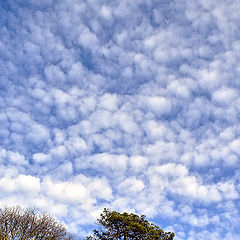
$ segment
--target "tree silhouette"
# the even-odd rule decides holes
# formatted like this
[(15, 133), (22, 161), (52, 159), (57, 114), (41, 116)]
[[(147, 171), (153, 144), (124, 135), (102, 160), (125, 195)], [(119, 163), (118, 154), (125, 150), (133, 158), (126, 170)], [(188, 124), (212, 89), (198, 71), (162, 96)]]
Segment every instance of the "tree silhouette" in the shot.
[(36, 209), (24, 209), (18, 206), (16, 207), (4, 207), (0, 209), (0, 239), (3, 240), (71, 240), (74, 238), (69, 234), (68, 234), (64, 226), (56, 220), (50, 215), (46, 213), (37, 213)]
[(121, 213), (115, 211), (111, 211), (108, 209), (104, 209), (104, 210), (97, 222), (100, 227), (100, 230), (95, 229), (93, 236), (89, 236), (85, 239), (90, 240), (148, 240), (173, 240), (175, 234), (171, 232), (165, 232), (157, 226), (155, 224), (151, 223), (147, 220), (146, 220), (144, 215), (139, 216), (135, 214), (131, 213), (131, 214), (125, 212)]

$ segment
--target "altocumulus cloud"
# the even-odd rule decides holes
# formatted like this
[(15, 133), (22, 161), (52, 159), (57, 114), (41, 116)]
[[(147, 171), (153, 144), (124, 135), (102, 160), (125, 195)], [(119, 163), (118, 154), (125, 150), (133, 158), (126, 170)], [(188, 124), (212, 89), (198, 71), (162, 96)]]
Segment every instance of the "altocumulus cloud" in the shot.
[(0, 190), (0, 204), (34, 206), (50, 212), (66, 223), (71, 231), (81, 234), (86, 233), (104, 207), (110, 207), (119, 211), (131, 211), (146, 215), (157, 224), (176, 233), (176, 240), (238, 239), (240, 218), (239, 207), (239, 177), (240, 137), (239, 116), (240, 112), (239, 83), (239, 56), (240, 44), (239, 37), (240, 3), (234, 0), (220, 1), (195, 0), (191, 1), (170, 1), (138, 0), (134, 1), (58, 0), (35, 1), (31, 0), (0, 1)]

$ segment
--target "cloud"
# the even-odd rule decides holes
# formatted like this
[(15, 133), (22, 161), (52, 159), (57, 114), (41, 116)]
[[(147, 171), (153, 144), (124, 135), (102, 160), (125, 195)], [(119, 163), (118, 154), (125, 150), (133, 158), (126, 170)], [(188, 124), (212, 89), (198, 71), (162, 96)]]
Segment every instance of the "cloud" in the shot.
[(126, 194), (126, 195), (129, 194), (136, 194), (142, 191), (144, 188), (145, 187), (143, 182), (140, 180), (133, 178), (129, 178), (125, 179), (123, 182), (122, 181), (118, 187), (120, 192), (122, 192)]
[(220, 89), (215, 92), (214, 91), (213, 98), (216, 102), (220, 104), (227, 105), (231, 104), (234, 99), (237, 98), (237, 94), (235, 90), (233, 89), (225, 88), (221, 88), (223, 89)]
[(54, 183), (50, 181), (47, 181), (43, 184), (45, 185), (44, 187), (47, 195), (51, 198), (55, 200), (59, 200), (63, 202), (70, 203), (82, 203), (88, 200), (88, 201), (91, 199), (88, 199), (88, 195), (87, 191), (81, 183), (74, 183), (62, 182)]
[(171, 226), (177, 234), (176, 239), (216, 239), (220, 236), (224, 239), (237, 239), (239, 218), (238, 208), (239, 188), (239, 82), (239, 19), (239, 3), (235, 1), (156, 1), (84, 1), (51, 1), (15, 0), (10, 3), (4, 2), (0, 8), (0, 96), (0, 187), (4, 194), (0, 198), (0, 204), (34, 206), (49, 211), (63, 221), (76, 232), (87, 233), (87, 224), (92, 224), (105, 206), (121, 211), (130, 211), (146, 215), (163, 228)]
[(7, 157), (10, 163), (15, 164), (26, 165), (27, 163), (27, 161), (26, 161), (24, 156), (21, 154), (17, 152), (8, 151), (7, 153)]
[(131, 169), (134, 171), (139, 172), (144, 171), (144, 168), (145, 170), (149, 162), (149, 158), (148, 160), (147, 158), (140, 155), (134, 155), (136, 156), (131, 156), (130, 160), (129, 158)]
[(49, 159), (47, 158), (49, 158), (47, 154), (41, 153), (34, 153), (33, 156), (32, 155), (34, 161), (39, 164), (44, 163)]
[(149, 110), (151, 110), (158, 115), (166, 114), (170, 112), (171, 110), (171, 102), (167, 99), (163, 97), (157, 97), (153, 96), (155, 97), (147, 97), (144, 101), (143, 99), (144, 103), (146, 100), (146, 104)]
[(108, 93), (101, 96), (99, 106), (100, 104), (100, 108), (102, 107), (104, 109), (111, 111), (116, 111), (118, 108), (118, 103), (119, 101), (117, 95), (109, 94)]
[(211, 185), (205, 185), (200, 182), (195, 176), (191, 176), (187, 168), (183, 165), (178, 165), (170, 163), (159, 166), (156, 166), (149, 170), (149, 175), (157, 177), (155, 184), (162, 190), (168, 191), (174, 194), (205, 202), (218, 202), (223, 199), (238, 199), (238, 193), (235, 188), (234, 184), (230, 182), (219, 182), (216, 186), (215, 184)]
[(117, 174), (121, 174), (125, 171), (127, 167), (127, 163), (128, 159), (126, 155), (121, 154), (121, 155), (116, 154), (100, 153), (98, 154), (92, 155), (90, 159), (91, 159), (91, 163), (92, 162), (97, 166), (99, 170), (106, 171), (112, 170), (113, 171)]
[(12, 193), (16, 191), (26, 193), (32, 194), (36, 195), (40, 190), (40, 182), (38, 178), (28, 175), (20, 175), (14, 178), (6, 177), (1, 178), (0, 182), (1, 188), (3, 192), (12, 192)]

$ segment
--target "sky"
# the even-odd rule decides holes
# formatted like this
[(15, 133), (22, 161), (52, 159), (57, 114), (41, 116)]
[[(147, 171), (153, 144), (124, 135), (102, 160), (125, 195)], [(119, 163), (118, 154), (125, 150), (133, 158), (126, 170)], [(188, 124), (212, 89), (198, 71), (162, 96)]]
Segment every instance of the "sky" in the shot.
[(240, 1), (236, 0), (88, 0), (0, 0), (0, 205), (34, 207), (52, 214), (66, 225), (69, 231), (83, 237), (88, 234), (104, 207), (121, 212), (127, 211), (146, 215), (148, 219), (167, 231), (175, 231), (175, 240), (238, 240), (240, 233), (240, 199), (240, 123), (240, 54)]

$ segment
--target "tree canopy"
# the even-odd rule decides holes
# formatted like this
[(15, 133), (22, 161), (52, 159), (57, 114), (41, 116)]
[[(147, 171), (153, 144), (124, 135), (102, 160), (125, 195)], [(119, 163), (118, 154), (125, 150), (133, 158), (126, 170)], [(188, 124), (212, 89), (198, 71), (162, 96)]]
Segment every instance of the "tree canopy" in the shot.
[[(74, 240), (73, 236), (69, 234), (64, 226), (50, 215), (46, 213), (38, 213), (36, 209), (24, 209), (18, 206), (16, 207), (4, 207), (0, 208), (0, 240)], [(93, 236), (86, 237), (86, 240), (173, 240), (175, 234), (171, 232), (165, 232), (159, 227), (145, 219), (144, 215), (140, 216), (132, 213), (121, 213), (114, 211), (105, 208), (97, 221), (99, 228), (93, 230)]]
[(121, 213), (115, 211), (111, 211), (108, 209), (104, 209), (104, 210), (97, 222), (101, 229), (95, 229), (93, 236), (86, 237), (89, 240), (137, 240), (173, 240), (175, 234), (171, 232), (165, 232), (154, 224), (145, 219), (145, 216), (143, 215), (140, 216), (132, 213), (130, 214), (125, 212)]
[(50, 215), (46, 213), (40, 213), (42, 214), (37, 213), (36, 209), (24, 209), (18, 206), (16, 207), (4, 207), (0, 209), (0, 239), (3, 240), (47, 240), (70, 240), (74, 238), (68, 234), (64, 226)]

